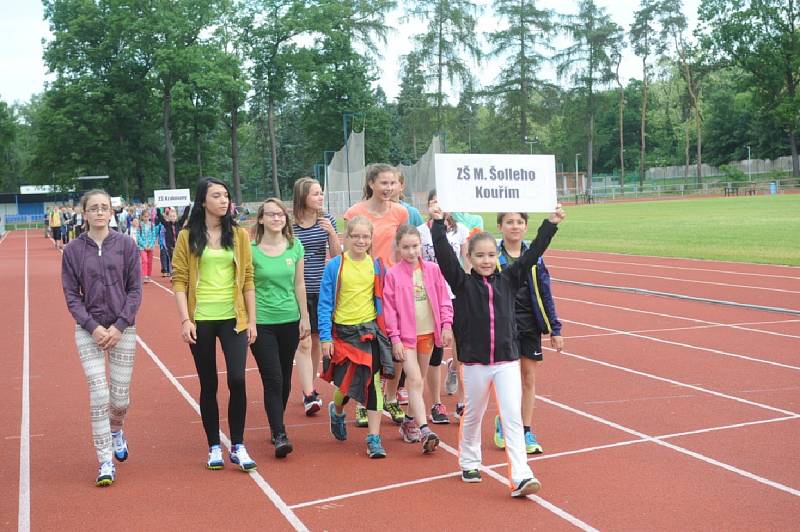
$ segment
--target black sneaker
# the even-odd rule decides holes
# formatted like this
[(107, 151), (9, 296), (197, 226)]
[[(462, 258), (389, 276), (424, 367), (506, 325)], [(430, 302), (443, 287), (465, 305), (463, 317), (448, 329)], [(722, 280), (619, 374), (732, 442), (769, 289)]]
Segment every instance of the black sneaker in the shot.
[(461, 476), (463, 482), (472, 483), (477, 483), (482, 481), (481, 474), (478, 469), (473, 469), (469, 470), (462, 470), (462, 474)]
[(279, 434), (274, 437), (275, 453), (276, 458), (283, 458), (293, 451), (293, 447), (286, 434)]
[(431, 422), (435, 424), (449, 424), (449, 419), (446, 407), (440, 403), (435, 403), (431, 409)]
[(541, 484), (535, 477), (522, 480), (518, 485), (516, 489), (511, 492), (511, 497), (524, 497), (533, 494), (537, 492), (541, 489)]
[(322, 402), (318, 395), (314, 392), (306, 397), (304, 394), (304, 400), (303, 398), (305, 415), (308, 416), (312, 416), (320, 410), (322, 406)]

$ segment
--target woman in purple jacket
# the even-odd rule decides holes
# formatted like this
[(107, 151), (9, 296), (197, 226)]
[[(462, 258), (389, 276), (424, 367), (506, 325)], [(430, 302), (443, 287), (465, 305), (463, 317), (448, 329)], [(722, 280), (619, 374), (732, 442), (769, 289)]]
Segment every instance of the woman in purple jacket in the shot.
[[(96, 486), (109, 486), (115, 481), (115, 467), (112, 461), (112, 453), (120, 463), (128, 458), (128, 445), (122, 429), (129, 402), (129, 391), (134, 361), (136, 336), (135, 317), (141, 302), (141, 268), (137, 246), (134, 240), (118, 232), (109, 230), (109, 221), (113, 213), (109, 196), (105, 191), (97, 189), (87, 192), (81, 199), (85, 231), (65, 247), (62, 262), (62, 284), (67, 306), (76, 322), (75, 341), (90, 391), (90, 414), (94, 446), (100, 466)], [(106, 352), (108, 356), (109, 376), (106, 375)]]

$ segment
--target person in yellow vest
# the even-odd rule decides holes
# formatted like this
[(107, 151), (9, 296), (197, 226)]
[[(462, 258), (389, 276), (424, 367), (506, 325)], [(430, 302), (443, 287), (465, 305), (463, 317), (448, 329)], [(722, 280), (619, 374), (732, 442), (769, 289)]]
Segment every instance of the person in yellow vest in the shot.
[(51, 235), (56, 249), (63, 249), (62, 234), (61, 235), (62, 227), (62, 219), (61, 210), (57, 207), (53, 207), (49, 214), (49, 223)]

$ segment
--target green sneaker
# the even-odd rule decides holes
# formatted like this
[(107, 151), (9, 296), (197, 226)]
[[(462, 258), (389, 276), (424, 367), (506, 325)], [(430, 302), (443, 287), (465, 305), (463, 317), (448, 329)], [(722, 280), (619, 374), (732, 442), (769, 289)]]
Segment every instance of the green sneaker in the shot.
[(358, 427), (363, 428), (368, 426), (368, 422), (367, 409), (362, 406), (357, 406), (355, 412), (356, 421), (355, 422), (355, 426)]
[(495, 428), (494, 437), (494, 442), (497, 447), (501, 449), (505, 449), (505, 443), (503, 434), (501, 421), (499, 415), (496, 415), (494, 419)]
[(388, 412), (391, 417), (393, 422), (397, 424), (401, 424), (404, 419), (405, 413), (399, 405), (397, 401), (392, 402), (384, 401), (384, 411)]

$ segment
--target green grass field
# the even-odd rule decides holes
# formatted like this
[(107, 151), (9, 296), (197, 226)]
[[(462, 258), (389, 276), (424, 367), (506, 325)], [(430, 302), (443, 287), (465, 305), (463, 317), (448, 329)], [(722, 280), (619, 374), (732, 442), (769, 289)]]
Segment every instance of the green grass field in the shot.
[[(800, 195), (788, 195), (633, 202), (571, 206), (566, 207), (567, 217), (551, 246), (555, 249), (597, 251), (670, 257), (680, 257), (775, 264), (800, 265)], [(484, 217), (486, 229), (498, 234), (495, 215), (486, 213)], [(531, 215), (528, 236), (533, 236), (543, 215)]]

